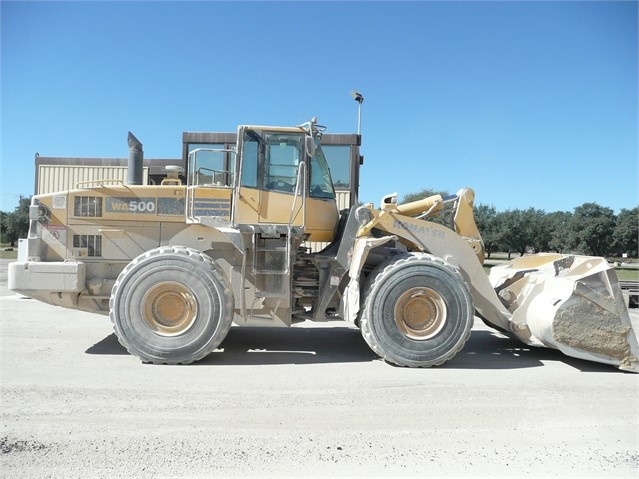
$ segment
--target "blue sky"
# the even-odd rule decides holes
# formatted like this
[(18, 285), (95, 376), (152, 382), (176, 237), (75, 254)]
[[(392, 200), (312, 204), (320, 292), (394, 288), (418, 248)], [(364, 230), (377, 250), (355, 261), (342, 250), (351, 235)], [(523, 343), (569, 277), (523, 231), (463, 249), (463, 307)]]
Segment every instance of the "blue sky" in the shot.
[(142, 141), (146, 158), (180, 158), (182, 131), (235, 131), (237, 124), (296, 125), (316, 115), (332, 134), (355, 132), (357, 125), (357, 105), (348, 94), (353, 88), (363, 93), (362, 124), (364, 164), (360, 183), (360, 200), (377, 204), (381, 196), (397, 190), (400, 197), (426, 188), (454, 192), (467, 185), (475, 189), (478, 203), (493, 205), (499, 210), (534, 207), (548, 211), (569, 211), (586, 202), (596, 202), (616, 211), (638, 205), (638, 19), (637, 2), (1, 2), (1, 211), (13, 211), (20, 196), (34, 193), (34, 153), (44, 156), (127, 157), (126, 135), (129, 129)]

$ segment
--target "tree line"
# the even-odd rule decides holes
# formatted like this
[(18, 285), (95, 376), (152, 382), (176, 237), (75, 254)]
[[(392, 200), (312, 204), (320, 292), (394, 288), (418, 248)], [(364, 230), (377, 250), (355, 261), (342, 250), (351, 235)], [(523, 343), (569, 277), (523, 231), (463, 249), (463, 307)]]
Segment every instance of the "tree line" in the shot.
[(14, 246), (19, 238), (26, 238), (29, 227), (29, 208), (31, 201), (31, 197), (20, 196), (19, 203), (13, 212), (0, 212), (0, 243)]
[[(483, 239), (488, 257), (495, 252), (517, 253), (522, 255), (528, 252), (545, 252), (571, 253), (620, 258), (625, 254), (630, 258), (638, 258), (639, 216), (638, 206), (631, 209), (623, 209), (616, 216), (612, 209), (593, 203), (585, 203), (570, 212), (561, 211), (549, 213), (535, 208), (507, 210), (499, 212), (492, 206), (481, 204), (475, 206), (475, 219)], [(26, 237), (29, 225), (29, 208), (31, 197), (20, 197), (18, 205), (13, 212), (0, 212), (0, 242), (14, 246), (18, 238)], [(401, 202), (405, 203), (436, 194), (447, 196), (447, 192), (435, 192), (431, 190), (425, 190), (406, 195)], [(450, 219), (444, 215), (434, 221), (449, 223)]]
[[(510, 257), (514, 252), (523, 255), (528, 252), (542, 252), (573, 253), (596, 256), (621, 258), (624, 254), (631, 258), (638, 258), (639, 216), (638, 206), (631, 209), (622, 209), (617, 216), (611, 208), (592, 203), (584, 203), (572, 212), (560, 211), (549, 213), (532, 207), (524, 210), (516, 209), (498, 212), (493, 206), (482, 204), (475, 205), (474, 212), (477, 225), (483, 239), (488, 257), (495, 252), (506, 252)], [(447, 192), (435, 192), (431, 190), (425, 190), (418, 193), (412, 193), (404, 197), (402, 202), (409, 202), (435, 194), (446, 196)], [(444, 217), (434, 221), (448, 223), (451, 219)]]

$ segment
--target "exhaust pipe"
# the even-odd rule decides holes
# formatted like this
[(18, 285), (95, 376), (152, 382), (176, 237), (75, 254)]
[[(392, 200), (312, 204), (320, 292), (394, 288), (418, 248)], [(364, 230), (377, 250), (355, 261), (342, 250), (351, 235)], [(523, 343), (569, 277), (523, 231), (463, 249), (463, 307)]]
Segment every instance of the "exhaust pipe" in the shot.
[(129, 131), (127, 140), (129, 148), (127, 184), (130, 185), (143, 185), (143, 147), (139, 140)]

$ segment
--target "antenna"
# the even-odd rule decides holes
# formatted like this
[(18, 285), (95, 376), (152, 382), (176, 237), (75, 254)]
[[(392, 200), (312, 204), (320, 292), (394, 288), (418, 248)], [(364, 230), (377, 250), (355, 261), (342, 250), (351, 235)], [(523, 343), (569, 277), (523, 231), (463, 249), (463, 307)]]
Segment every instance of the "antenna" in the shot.
[(358, 112), (357, 133), (359, 135), (361, 135), (361, 110), (364, 99), (363, 95), (359, 92), (353, 89), (350, 93), (352, 97), (358, 104)]

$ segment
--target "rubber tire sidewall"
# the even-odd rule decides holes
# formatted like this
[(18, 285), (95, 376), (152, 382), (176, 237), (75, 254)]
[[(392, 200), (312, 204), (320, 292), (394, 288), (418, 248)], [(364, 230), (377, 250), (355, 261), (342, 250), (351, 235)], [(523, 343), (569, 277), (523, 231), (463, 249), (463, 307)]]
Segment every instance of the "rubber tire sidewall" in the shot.
[[(233, 313), (231, 296), (225, 277), (210, 257), (194, 249), (181, 247), (160, 247), (145, 253), (135, 259), (123, 270), (114, 286), (110, 302), (110, 315), (117, 337), (130, 353), (135, 355), (145, 362), (172, 364), (184, 364), (199, 360), (211, 352), (222, 342), (231, 326)], [(153, 331), (143, 318), (142, 311), (142, 299), (151, 286), (168, 281), (177, 282), (188, 288), (196, 299), (197, 313), (193, 323), (189, 329), (178, 335), (172, 336), (160, 335)]]
[[(470, 292), (460, 273), (437, 257), (421, 253), (414, 253), (397, 256), (380, 265), (368, 279), (364, 297), (364, 307), (360, 321), (364, 338), (375, 352), (386, 360), (397, 365), (413, 367), (427, 367), (441, 364), (450, 359), (461, 349), (469, 337), (474, 318), (474, 309)], [(441, 330), (432, 338), (421, 340), (412, 339), (404, 335), (395, 324), (394, 311), (396, 301), (403, 292), (414, 287), (425, 287), (435, 290), (444, 300), (447, 310), (446, 322)]]

